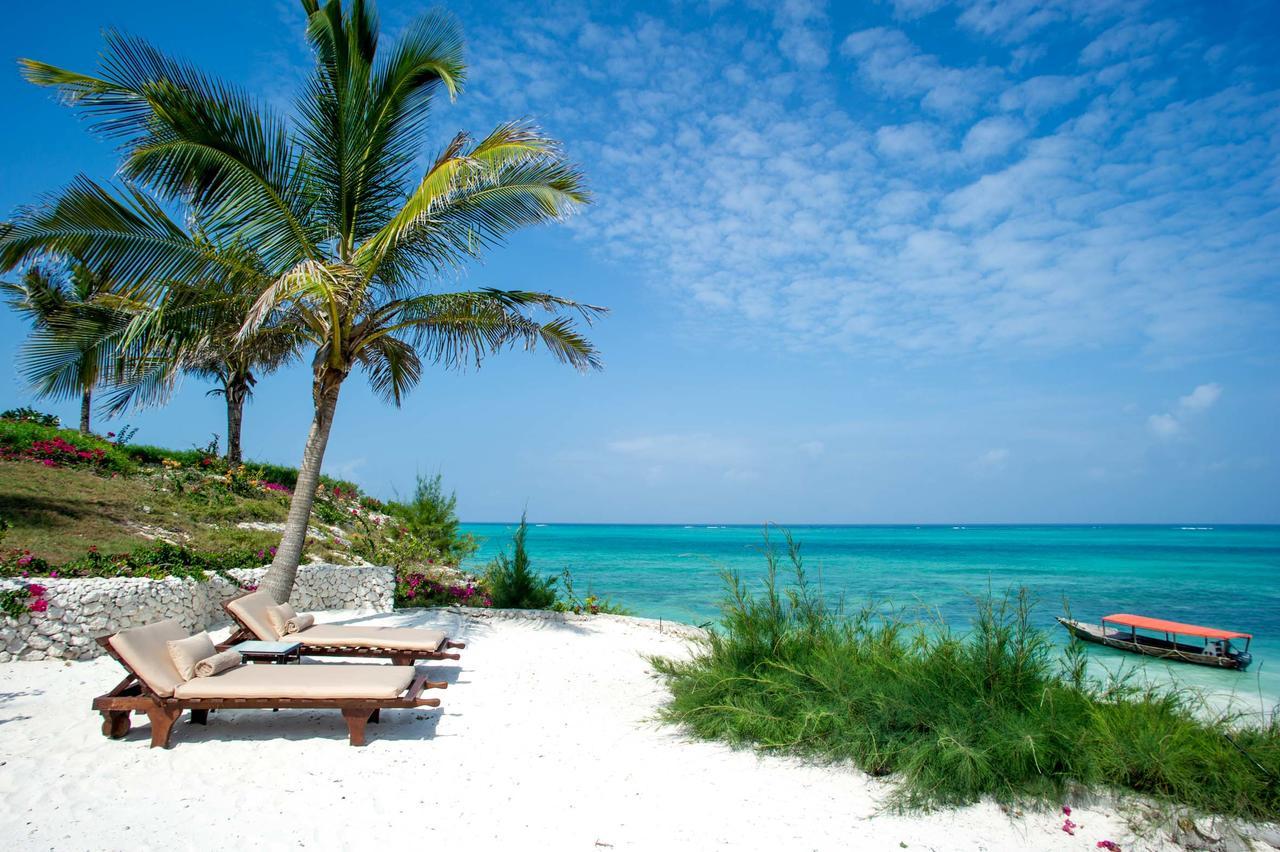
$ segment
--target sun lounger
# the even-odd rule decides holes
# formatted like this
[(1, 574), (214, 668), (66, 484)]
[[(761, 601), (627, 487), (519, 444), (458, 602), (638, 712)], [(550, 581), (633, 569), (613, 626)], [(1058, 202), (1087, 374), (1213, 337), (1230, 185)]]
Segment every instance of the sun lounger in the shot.
[(301, 654), (312, 656), (363, 657), (386, 658), (398, 665), (411, 665), (417, 660), (460, 659), (459, 655), (446, 649), (465, 649), (465, 643), (452, 641), (443, 632), (427, 629), (317, 624), (305, 630), (283, 636), (272, 623), (268, 613), (277, 603), (266, 591), (255, 591), (224, 602), (224, 609), (239, 627), (220, 648), (231, 647), (237, 642), (255, 639), (266, 641), (279, 641), (283, 638), (302, 643)]
[(174, 664), (166, 643), (188, 637), (187, 631), (172, 619), (98, 638), (99, 642), (129, 673), (111, 692), (93, 699), (93, 708), (103, 716), (103, 735), (120, 740), (130, 731), (130, 713), (143, 712), (151, 719), (151, 747), (169, 747), (173, 725), (185, 710), (190, 710), (192, 723), (207, 724), (209, 710), (248, 709), (339, 709), (347, 724), (351, 746), (365, 745), (365, 723), (378, 722), (380, 709), (438, 707), (439, 699), (420, 697), (426, 688), (445, 688), (448, 684), (429, 682), (427, 673), (410, 666), (383, 665), (351, 666), (329, 664), (261, 666), (243, 664), (212, 676), (184, 679)]

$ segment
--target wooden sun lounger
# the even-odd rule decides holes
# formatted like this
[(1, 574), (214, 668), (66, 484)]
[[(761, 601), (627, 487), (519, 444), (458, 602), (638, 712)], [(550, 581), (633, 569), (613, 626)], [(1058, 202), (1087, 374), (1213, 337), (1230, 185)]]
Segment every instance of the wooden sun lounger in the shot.
[[(103, 716), (103, 735), (113, 739), (124, 738), (131, 730), (130, 713), (146, 713), (151, 723), (151, 747), (169, 748), (173, 726), (184, 711), (191, 711), (191, 723), (207, 725), (209, 710), (248, 709), (335, 709), (340, 711), (348, 727), (350, 746), (365, 746), (365, 724), (380, 722), (380, 709), (405, 709), (440, 706), (440, 699), (420, 697), (427, 688), (447, 689), (447, 682), (430, 682), (428, 672), (416, 669), (409, 686), (396, 698), (187, 698), (165, 697), (156, 693), (110, 644), (110, 637), (101, 637), (96, 640), (129, 673), (111, 691), (93, 700), (92, 707)], [(263, 670), (279, 670), (273, 666)]]
[[(331, 641), (308, 641), (305, 633), (289, 634), (286, 640), (302, 642), (301, 655), (322, 657), (350, 657), (388, 659), (397, 665), (411, 665), (420, 660), (460, 660), (460, 655), (448, 649), (464, 649), (466, 644), (441, 635), (439, 642), (430, 650), (422, 648), (407, 648), (390, 641), (385, 645), (354, 645)], [(265, 595), (265, 592), (257, 591), (239, 595), (224, 602), (223, 607), (236, 628), (224, 643), (218, 645), (219, 650), (230, 648), (240, 642), (253, 640), (280, 641), (280, 637), (267, 624), (252, 625), (233, 607), (236, 603), (254, 595)], [(370, 627), (366, 629), (375, 634), (379, 631), (398, 632), (411, 629)], [(328, 625), (316, 625), (318, 629)]]

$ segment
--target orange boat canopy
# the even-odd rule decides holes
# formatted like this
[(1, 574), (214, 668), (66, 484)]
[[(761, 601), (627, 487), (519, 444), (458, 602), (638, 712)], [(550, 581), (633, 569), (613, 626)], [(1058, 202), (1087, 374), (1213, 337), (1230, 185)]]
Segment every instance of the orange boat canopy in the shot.
[(1251, 634), (1225, 630), (1129, 614), (1122, 613), (1105, 616), (1102, 622), (1167, 633), (1213, 639), (1233, 639), (1237, 638), (1252, 639)]

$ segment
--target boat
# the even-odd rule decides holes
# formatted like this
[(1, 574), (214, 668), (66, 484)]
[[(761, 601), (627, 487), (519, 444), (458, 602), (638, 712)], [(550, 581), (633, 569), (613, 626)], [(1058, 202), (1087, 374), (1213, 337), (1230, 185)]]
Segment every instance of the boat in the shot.
[[(1253, 660), (1248, 648), (1252, 638), (1251, 634), (1122, 613), (1104, 616), (1099, 624), (1091, 624), (1058, 616), (1057, 621), (1078, 639), (1133, 653), (1218, 668), (1245, 671)], [(1198, 644), (1183, 642), (1182, 638), (1203, 640)], [(1243, 640), (1243, 647), (1238, 648), (1232, 645), (1234, 640)], [(1140, 630), (1163, 635), (1154, 636), (1137, 632)]]

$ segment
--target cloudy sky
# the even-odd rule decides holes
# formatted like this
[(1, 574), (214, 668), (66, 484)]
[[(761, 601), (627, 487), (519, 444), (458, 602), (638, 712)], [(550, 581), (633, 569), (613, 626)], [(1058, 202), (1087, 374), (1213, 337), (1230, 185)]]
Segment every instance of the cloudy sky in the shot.
[[(614, 308), (594, 332), (608, 363), (604, 373), (581, 377), (537, 355), (507, 354), (468, 374), (433, 373), (401, 410), (384, 408), (354, 382), (340, 408), (327, 467), (386, 497), (411, 487), (414, 472), (443, 471), (467, 520), (509, 520), (526, 506), (541, 521), (868, 522), (1280, 522), (1280, 67), (1271, 43), (1280, 21), (1273, 3), (1091, 0), (904, 0), (830, 5), (815, 1), (716, 3), (461, 3), (450, 6), (468, 34), (470, 81), (456, 103), (437, 103), (433, 118), (441, 142), (463, 127), (480, 134), (501, 120), (530, 116), (558, 138), (587, 172), (596, 203), (568, 224), (521, 235), (478, 267), (430, 287), (501, 286), (547, 289)], [(12, 60), (25, 55), (89, 71), (106, 25), (138, 34), (256, 91), (264, 101), (286, 110), (308, 60), (293, 3), (229, 4), (187, 12), (168, 3), (71, 3), (55, 17), (28, 3), (0, 39), (0, 93), (11, 120), (0, 140), (0, 209), (9, 210), (81, 172), (109, 178), (116, 160), (70, 113), (19, 79)], [(250, 456), (289, 463), (299, 456), (309, 416), (309, 380), (297, 369), (263, 380), (247, 415), (245, 442)], [(221, 431), (219, 403), (192, 381), (169, 408), (127, 416), (142, 442), (188, 446)], [(422, 11), (421, 3), (380, 3), (388, 36)], [(16, 358), (24, 328), (0, 316), (0, 358)], [(0, 382), (0, 407), (29, 400), (13, 378)]]

